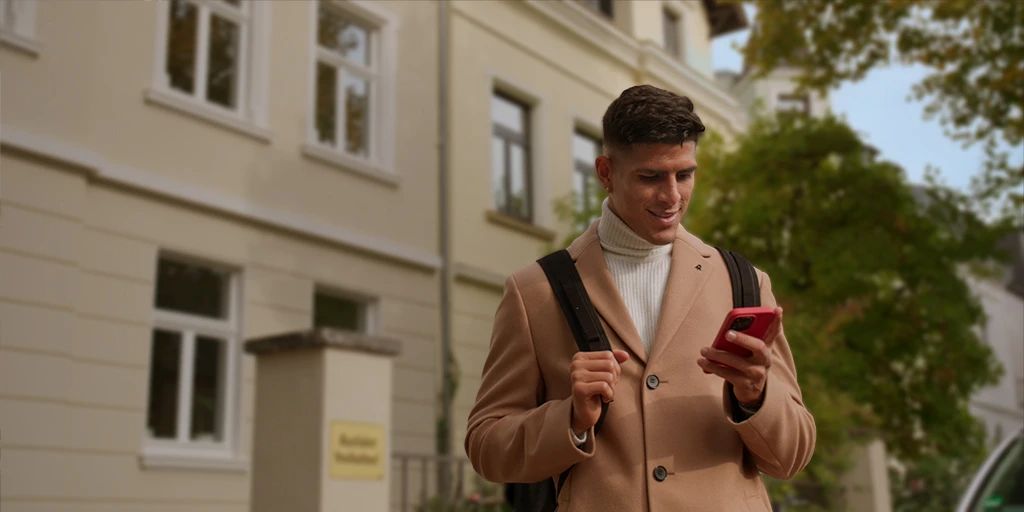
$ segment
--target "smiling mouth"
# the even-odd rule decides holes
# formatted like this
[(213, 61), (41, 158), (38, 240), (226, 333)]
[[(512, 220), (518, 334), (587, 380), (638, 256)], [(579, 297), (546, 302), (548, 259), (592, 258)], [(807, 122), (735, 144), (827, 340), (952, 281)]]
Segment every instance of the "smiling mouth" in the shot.
[(649, 210), (648, 211), (648, 212), (657, 217), (664, 219), (669, 219), (673, 217), (678, 214), (678, 211), (673, 212), (661, 213), (653, 212)]

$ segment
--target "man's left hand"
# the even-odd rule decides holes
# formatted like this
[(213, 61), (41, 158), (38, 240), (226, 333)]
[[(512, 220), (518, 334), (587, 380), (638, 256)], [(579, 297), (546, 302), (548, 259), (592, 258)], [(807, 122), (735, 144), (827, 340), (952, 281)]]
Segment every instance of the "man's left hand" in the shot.
[(738, 402), (748, 408), (758, 408), (761, 404), (766, 384), (768, 371), (772, 363), (772, 346), (782, 327), (782, 308), (777, 307), (775, 320), (769, 326), (763, 340), (736, 331), (729, 331), (726, 336), (727, 340), (750, 351), (752, 355), (744, 357), (711, 347), (701, 348), (701, 357), (697, 364), (705, 371), (718, 375), (732, 384), (734, 394)]

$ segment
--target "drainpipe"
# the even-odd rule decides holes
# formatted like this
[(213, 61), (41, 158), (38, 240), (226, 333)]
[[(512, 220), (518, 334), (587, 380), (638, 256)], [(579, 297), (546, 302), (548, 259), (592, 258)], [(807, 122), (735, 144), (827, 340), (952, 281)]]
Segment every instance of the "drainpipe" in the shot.
[[(451, 454), (452, 434), (452, 398), (449, 393), (452, 369), (450, 364), (451, 346), (451, 285), (452, 277), (450, 247), (450, 228), (448, 164), (448, 115), (449, 111), (448, 102), (449, 31), (449, 0), (439, 0), (439, 55), (438, 80), (439, 108), (438, 121), (439, 137), (438, 141), (439, 209), (439, 240), (441, 260), (441, 279), (440, 288), (442, 399), (441, 422), (445, 429), (445, 437), (440, 444), (442, 455), (446, 456)], [(447, 494), (450, 472), (447, 464), (441, 463), (440, 480), (442, 505), (447, 505)]]

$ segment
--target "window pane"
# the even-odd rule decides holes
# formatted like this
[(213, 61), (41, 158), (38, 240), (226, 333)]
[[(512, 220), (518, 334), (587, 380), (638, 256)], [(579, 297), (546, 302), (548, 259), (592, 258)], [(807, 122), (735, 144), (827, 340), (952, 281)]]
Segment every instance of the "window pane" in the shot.
[(576, 202), (576, 211), (582, 211), (585, 209), (587, 201), (586, 200), (585, 177), (582, 173), (577, 171), (578, 172), (573, 172), (573, 186)]
[(223, 440), (222, 417), (224, 406), (224, 377), (226, 373), (226, 344), (223, 340), (197, 335), (195, 343), (191, 427), (191, 440), (216, 442)]
[(328, 49), (336, 51), (348, 59), (364, 66), (370, 66), (370, 29), (347, 16), (343, 12), (321, 0), (318, 17), (318, 40), (320, 45)]
[(314, 326), (336, 328), (350, 331), (361, 332), (365, 330), (364, 315), (364, 304), (358, 301), (317, 292), (314, 299)]
[(156, 307), (160, 309), (223, 319), (228, 316), (228, 274), (222, 271), (166, 259), (159, 259), (156, 293)]
[(525, 134), (524, 117), (524, 108), (520, 105), (506, 98), (499, 95), (492, 95), (492, 118), (493, 122), (505, 127), (519, 134)]
[(612, 6), (612, 0), (578, 0), (583, 4), (603, 14), (608, 17), (611, 17), (613, 13)]
[(675, 56), (680, 56), (679, 19), (676, 14), (668, 10), (663, 10), (663, 35), (665, 48), (668, 53)]
[(165, 69), (171, 87), (188, 93), (193, 93), (196, 57), (196, 43), (198, 27), (198, 16), (196, 7), (182, 0), (172, 0), (169, 4), (170, 12)]
[(315, 118), (318, 142), (332, 146), (336, 145), (337, 136), (336, 131), (337, 126), (336, 111), (337, 69), (319, 62), (317, 67), (316, 98), (316, 107)]
[(157, 438), (172, 439), (176, 437), (176, 432), (181, 350), (181, 333), (156, 329), (152, 334), (147, 423), (150, 436)]
[(345, 130), (346, 146), (346, 151), (352, 154), (363, 156), (369, 156), (369, 107), (369, 84), (367, 80), (347, 74), (343, 78), (346, 96)]
[(491, 150), (492, 158), (492, 190), (495, 201), (495, 207), (497, 211), (505, 211), (506, 205), (505, 183), (504, 179), (506, 171), (505, 166), (505, 145), (504, 140), (496, 136), (492, 136), (492, 146)]
[(510, 147), (510, 165), (511, 203), (509, 206), (509, 212), (514, 215), (519, 216), (524, 218), (529, 216), (528, 194), (526, 184), (526, 158), (524, 150), (520, 145), (512, 144)]
[(210, 33), (209, 60), (207, 78), (207, 97), (209, 101), (230, 108), (235, 108), (237, 104), (236, 92), (238, 77), (239, 39), (239, 28), (235, 23), (215, 15), (211, 17)]
[(599, 146), (598, 141), (591, 137), (579, 133), (575, 133), (573, 139), (573, 154), (575, 160), (591, 165), (593, 165), (599, 153)]

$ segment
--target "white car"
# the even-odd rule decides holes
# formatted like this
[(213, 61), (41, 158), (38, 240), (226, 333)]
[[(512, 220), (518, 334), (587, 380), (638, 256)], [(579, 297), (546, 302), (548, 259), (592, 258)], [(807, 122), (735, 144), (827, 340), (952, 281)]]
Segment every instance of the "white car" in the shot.
[(1015, 434), (1008, 437), (992, 452), (973, 479), (956, 510), (958, 512), (1024, 512), (1024, 429), (1019, 429)]

